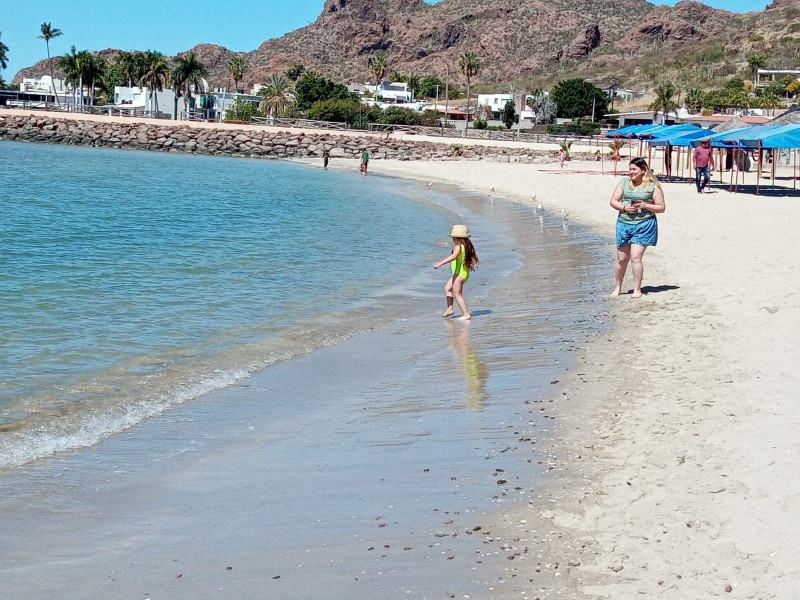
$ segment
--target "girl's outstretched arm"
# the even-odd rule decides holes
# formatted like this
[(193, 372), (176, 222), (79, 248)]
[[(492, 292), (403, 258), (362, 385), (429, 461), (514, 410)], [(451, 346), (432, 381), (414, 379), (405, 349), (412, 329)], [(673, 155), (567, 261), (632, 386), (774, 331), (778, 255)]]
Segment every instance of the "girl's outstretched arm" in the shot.
[(460, 245), (456, 244), (453, 249), (453, 252), (446, 258), (434, 264), (433, 268), (436, 269), (455, 260), (460, 254)]

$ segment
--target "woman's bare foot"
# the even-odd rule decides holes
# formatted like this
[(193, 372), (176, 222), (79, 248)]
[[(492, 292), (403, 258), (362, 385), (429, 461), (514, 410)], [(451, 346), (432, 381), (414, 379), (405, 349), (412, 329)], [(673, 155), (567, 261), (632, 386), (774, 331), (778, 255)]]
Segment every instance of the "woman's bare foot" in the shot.
[(442, 317), (448, 317), (453, 315), (454, 314), (454, 310), (453, 307), (448, 307), (444, 313), (443, 312)]
[(637, 291), (635, 290), (632, 295), (633, 298), (639, 298), (643, 296), (644, 295), (642, 291), (640, 290)]
[(611, 294), (609, 294), (613, 297), (619, 296), (621, 293), (621, 288), (615, 287)]
[(471, 319), (471, 315), (468, 313), (458, 317), (458, 320), (465, 321), (470, 321)]

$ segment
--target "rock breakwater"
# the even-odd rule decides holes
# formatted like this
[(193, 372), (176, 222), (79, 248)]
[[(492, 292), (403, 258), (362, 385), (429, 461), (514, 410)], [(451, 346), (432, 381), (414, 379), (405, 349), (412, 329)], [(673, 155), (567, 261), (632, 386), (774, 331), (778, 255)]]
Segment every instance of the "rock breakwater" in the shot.
[(155, 151), (280, 159), (321, 157), (323, 150), (328, 149), (332, 158), (357, 159), (364, 150), (369, 151), (372, 159), (421, 160), (486, 160), (498, 162), (542, 163), (554, 161), (553, 152), (541, 149), (492, 146), (464, 145), (454, 142), (434, 142), (383, 136), (346, 134), (323, 131), (313, 133), (245, 125), (240, 128), (220, 127), (195, 127), (182, 123), (124, 122), (24, 114), (16, 115), (0, 114), (0, 140), (5, 140)]

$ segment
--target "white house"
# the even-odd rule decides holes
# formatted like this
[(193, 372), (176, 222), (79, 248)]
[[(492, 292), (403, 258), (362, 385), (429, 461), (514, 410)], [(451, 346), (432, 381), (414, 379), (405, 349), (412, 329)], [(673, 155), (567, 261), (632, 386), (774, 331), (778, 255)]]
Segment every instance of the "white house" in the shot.
[(374, 99), (390, 103), (408, 103), (414, 100), (412, 91), (408, 88), (408, 84), (404, 82), (381, 82), (379, 85), (373, 85), (368, 83), (362, 84), (352, 84), (347, 86), (349, 91), (359, 94), (363, 99), (366, 91)]

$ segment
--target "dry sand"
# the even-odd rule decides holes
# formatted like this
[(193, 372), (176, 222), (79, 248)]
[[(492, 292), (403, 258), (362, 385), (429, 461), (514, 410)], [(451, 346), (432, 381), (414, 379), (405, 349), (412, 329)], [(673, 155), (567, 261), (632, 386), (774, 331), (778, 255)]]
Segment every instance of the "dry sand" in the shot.
[[(504, 514), (507, 549), (516, 561), (506, 569), (514, 581), (502, 591), (504, 597), (633, 598), (651, 594), (671, 599), (729, 597), (786, 599), (798, 597), (800, 581), (800, 483), (796, 477), (800, 457), (797, 361), (800, 356), (798, 273), (800, 202), (796, 191), (761, 197), (720, 188), (700, 196), (690, 183), (664, 183), (667, 211), (659, 216), (660, 242), (645, 255), (645, 298), (636, 300), (627, 295), (607, 300), (616, 325), (611, 334), (580, 349), (579, 367), (557, 393), (574, 400), (556, 414), (562, 454), (546, 495)], [(609, 262), (613, 260), (614, 211), (607, 204), (615, 182), (614, 176), (578, 172), (597, 170), (598, 163), (572, 163), (568, 173), (551, 166), (478, 162), (378, 162), (372, 171), (431, 182), (444, 182), (526, 203), (541, 203), (544, 209), (589, 225), (608, 238)]]

